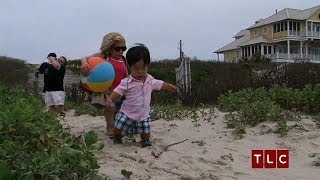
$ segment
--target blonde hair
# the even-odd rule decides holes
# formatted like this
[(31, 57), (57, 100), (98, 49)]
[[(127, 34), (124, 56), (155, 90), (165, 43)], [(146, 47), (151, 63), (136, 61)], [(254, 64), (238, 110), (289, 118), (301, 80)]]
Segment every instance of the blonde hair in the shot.
[(124, 43), (125, 45), (126, 41), (125, 43), (125, 38), (119, 33), (115, 32), (111, 32), (111, 33), (106, 34), (103, 39), (101, 45), (100, 50), (103, 54), (108, 55), (109, 55), (110, 50), (114, 47), (115, 44), (120, 43)]

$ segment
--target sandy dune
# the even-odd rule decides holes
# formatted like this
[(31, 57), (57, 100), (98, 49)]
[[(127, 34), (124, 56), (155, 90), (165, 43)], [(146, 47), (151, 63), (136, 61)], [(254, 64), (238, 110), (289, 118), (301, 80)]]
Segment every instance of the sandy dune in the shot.
[[(72, 111), (68, 112), (64, 121), (69, 126), (72, 133), (76, 135), (83, 133), (84, 131), (95, 130), (98, 134), (101, 141), (105, 143), (105, 147), (99, 156), (99, 160), (100, 168), (99, 173), (109, 179), (125, 179), (120, 170), (132, 171), (131, 179), (186, 179), (247, 180), (316, 180), (320, 179), (320, 167), (317, 167), (312, 164), (316, 157), (309, 157), (314, 153), (320, 153), (320, 130), (310, 119), (304, 119), (301, 121), (289, 122), (292, 127), (286, 137), (280, 138), (278, 134), (268, 133), (269, 129), (275, 129), (275, 124), (270, 122), (261, 124), (253, 128), (248, 128), (247, 133), (243, 139), (235, 139), (232, 133), (233, 129), (227, 129), (224, 118), (224, 113), (215, 110), (215, 116), (210, 118), (204, 117), (199, 122), (195, 123), (191, 119), (173, 120), (170, 121), (161, 119), (152, 122), (152, 136), (153, 146), (146, 148), (140, 148), (138, 142), (133, 142), (133, 138), (125, 138), (124, 145), (113, 145), (112, 141), (104, 134), (105, 130), (105, 122), (103, 116), (93, 117), (86, 115), (78, 116), (74, 116)], [(290, 167), (287, 169), (251, 169), (251, 149), (281, 149), (283, 148), (290, 149)], [(182, 142), (169, 147), (159, 155), (165, 146), (178, 142)], [(136, 141), (140, 141), (139, 136), (135, 136)], [(156, 154), (160, 157), (155, 158)]]

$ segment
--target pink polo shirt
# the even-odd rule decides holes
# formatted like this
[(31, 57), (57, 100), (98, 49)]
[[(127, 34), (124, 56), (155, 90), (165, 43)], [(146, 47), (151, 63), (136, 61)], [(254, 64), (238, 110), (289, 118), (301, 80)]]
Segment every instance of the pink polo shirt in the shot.
[(125, 99), (121, 107), (120, 111), (122, 112), (131, 119), (137, 121), (142, 121), (146, 119), (149, 115), (151, 98), (151, 94), (153, 90), (160, 90), (163, 84), (163, 80), (158, 80), (148, 74), (146, 79), (143, 83), (143, 81), (134, 79), (131, 75), (126, 78), (122, 79), (119, 85), (113, 90), (117, 93), (122, 96), (124, 95)]

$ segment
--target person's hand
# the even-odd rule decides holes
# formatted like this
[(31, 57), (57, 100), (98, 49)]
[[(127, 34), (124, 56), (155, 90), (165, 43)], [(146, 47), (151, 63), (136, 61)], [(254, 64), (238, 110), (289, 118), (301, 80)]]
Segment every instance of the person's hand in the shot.
[(170, 84), (169, 83), (169, 87), (168, 90), (173, 93), (177, 93), (177, 86)]
[(106, 101), (106, 105), (108, 108), (112, 108), (113, 107), (113, 103), (111, 98), (108, 96), (107, 95)]
[(56, 57), (49, 56), (51, 57), (48, 57), (48, 58), (50, 62), (51, 63), (58, 60), (57, 59)]
[(47, 75), (48, 73), (48, 68), (45, 69), (43, 74)]
[(85, 76), (88, 76), (90, 72), (90, 69), (88, 68), (90, 68), (88, 63), (87, 62), (87, 58), (83, 58), (85, 59), (82, 59), (81, 64), (80, 71), (81, 69), (81, 74)]
[(178, 91), (177, 86), (173, 86), (172, 91), (173, 93), (177, 93), (177, 89)]

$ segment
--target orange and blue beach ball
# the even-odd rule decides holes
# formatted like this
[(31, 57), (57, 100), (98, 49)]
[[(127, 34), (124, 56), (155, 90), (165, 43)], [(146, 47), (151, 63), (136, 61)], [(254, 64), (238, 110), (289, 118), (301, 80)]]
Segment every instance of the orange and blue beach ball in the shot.
[(91, 57), (87, 60), (88, 66), (89, 64), (90, 73), (88, 76), (84, 77), (81, 78), (81, 82), (86, 89), (92, 92), (106, 92), (111, 86), (114, 80), (115, 76), (115, 72), (113, 67), (111, 63), (102, 58), (98, 57)]

